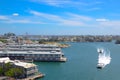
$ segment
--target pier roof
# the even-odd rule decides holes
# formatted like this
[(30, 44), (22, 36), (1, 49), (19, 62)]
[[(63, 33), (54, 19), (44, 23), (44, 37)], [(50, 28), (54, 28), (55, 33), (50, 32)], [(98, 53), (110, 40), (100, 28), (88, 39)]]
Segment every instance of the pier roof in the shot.
[(0, 51), (0, 54), (62, 54), (62, 52), (58, 52), (54, 51), (48, 52), (40, 51), (42, 52), (38, 51)]

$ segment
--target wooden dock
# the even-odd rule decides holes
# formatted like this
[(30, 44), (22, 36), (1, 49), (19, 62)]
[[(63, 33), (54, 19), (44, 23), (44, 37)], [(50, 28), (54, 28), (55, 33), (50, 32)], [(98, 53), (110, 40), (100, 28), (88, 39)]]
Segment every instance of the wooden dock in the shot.
[[(21, 79), (16, 79), (19, 80), (35, 80), (41, 78), (45, 76), (45, 74), (40, 73), (38, 74), (37, 74), (33, 76), (31, 76), (27, 78)], [(0, 76), (0, 80), (17, 80), (15, 79), (10, 77), (4, 76)]]
[(40, 74), (37, 74), (33, 76), (27, 77), (29, 78), (19, 79), (20, 80), (35, 80), (41, 78), (45, 76), (45, 74), (44, 74), (38, 73)]

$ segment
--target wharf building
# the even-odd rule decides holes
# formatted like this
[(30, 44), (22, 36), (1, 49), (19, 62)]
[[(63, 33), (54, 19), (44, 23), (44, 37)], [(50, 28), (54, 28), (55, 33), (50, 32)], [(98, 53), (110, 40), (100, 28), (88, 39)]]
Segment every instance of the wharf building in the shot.
[(23, 45), (5, 45), (5, 47), (1, 47), (0, 50), (0, 57), (8, 57), (13, 60), (26, 60), (30, 61), (28, 60), (37, 61), (66, 61), (66, 57), (65, 59), (63, 52), (62, 54), (61, 48), (55, 45), (50, 45), (46, 44), (48, 45), (42, 44), (25, 44)]

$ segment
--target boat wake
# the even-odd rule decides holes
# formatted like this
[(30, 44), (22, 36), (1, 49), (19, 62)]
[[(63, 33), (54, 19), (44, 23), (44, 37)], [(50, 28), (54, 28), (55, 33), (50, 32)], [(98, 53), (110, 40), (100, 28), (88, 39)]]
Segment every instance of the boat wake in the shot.
[(102, 48), (98, 48), (97, 50), (99, 54), (98, 59), (97, 69), (98, 67), (99, 69), (104, 68), (108, 63), (109, 65), (111, 61), (110, 52), (109, 50), (106, 50)]

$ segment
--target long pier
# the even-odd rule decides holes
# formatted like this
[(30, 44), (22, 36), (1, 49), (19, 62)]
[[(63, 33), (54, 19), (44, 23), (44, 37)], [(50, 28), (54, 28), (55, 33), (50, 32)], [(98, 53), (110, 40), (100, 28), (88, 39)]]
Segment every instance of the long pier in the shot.
[(17, 79), (20, 80), (35, 80), (41, 78), (45, 76), (45, 74), (40, 73), (38, 74), (37, 74), (33, 76), (31, 76), (27, 78), (21, 79)]

